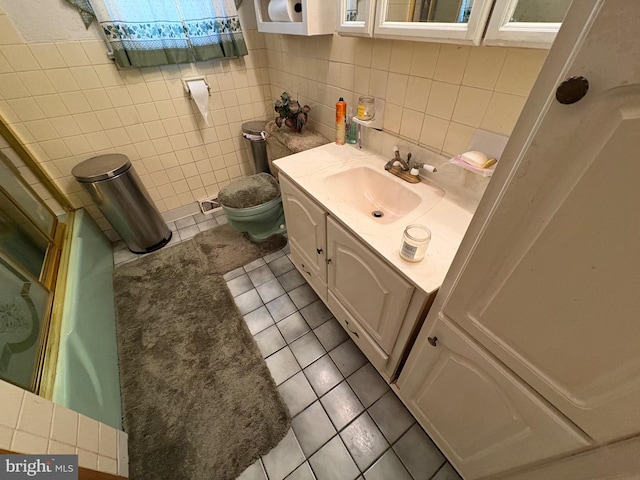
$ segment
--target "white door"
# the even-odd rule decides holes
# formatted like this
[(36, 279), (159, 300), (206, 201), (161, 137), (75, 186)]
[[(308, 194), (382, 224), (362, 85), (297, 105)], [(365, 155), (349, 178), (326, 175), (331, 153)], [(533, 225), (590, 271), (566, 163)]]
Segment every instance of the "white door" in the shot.
[[(462, 246), (434, 310), (461, 326), (595, 440), (603, 442), (640, 432), (640, 28), (640, 3), (626, 0), (583, 1), (574, 3), (540, 76), (496, 173)], [(584, 80), (571, 80), (574, 89), (563, 96), (573, 104), (561, 104), (556, 97), (556, 88), (573, 75), (587, 78), (589, 89), (582, 99)]]

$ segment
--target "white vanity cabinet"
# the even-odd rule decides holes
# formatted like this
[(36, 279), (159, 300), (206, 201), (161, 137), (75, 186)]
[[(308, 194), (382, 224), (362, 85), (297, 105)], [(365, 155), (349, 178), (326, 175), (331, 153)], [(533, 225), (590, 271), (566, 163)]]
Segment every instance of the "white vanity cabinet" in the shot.
[(388, 382), (392, 380), (406, 352), (406, 347), (425, 315), (427, 307), (436, 294), (429, 295), (417, 288), (338, 222), (281, 172), (280, 183), (293, 263), (316, 292), (353, 340)]
[(421, 332), (412, 351), (412, 361), (404, 370), (398, 381), (401, 397), (413, 414), (460, 472), (465, 479), (481, 478), (542, 459), (581, 449), (590, 444), (589, 439), (568, 420), (556, 413), (555, 409), (472, 339), (442, 316), (428, 331)]

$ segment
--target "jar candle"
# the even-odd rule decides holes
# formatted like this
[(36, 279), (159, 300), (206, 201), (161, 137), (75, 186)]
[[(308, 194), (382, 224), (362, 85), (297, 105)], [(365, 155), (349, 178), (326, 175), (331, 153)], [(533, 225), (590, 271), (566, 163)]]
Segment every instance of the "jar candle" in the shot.
[(370, 96), (360, 96), (358, 101), (357, 118), (361, 120), (367, 121), (373, 119), (375, 115), (375, 101), (374, 97)]
[(405, 260), (412, 262), (418, 262), (424, 259), (431, 237), (431, 233), (429, 229), (423, 225), (413, 224), (406, 227), (404, 231), (400, 252), (400, 256)]

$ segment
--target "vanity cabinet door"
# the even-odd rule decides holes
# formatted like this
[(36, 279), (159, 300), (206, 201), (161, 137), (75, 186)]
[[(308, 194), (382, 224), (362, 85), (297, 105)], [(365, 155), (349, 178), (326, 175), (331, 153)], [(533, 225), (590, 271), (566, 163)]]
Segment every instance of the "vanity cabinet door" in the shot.
[(309, 197), (292, 184), (286, 176), (280, 174), (280, 184), (289, 241), (294, 264), (320, 297), (326, 302), (327, 298), (326, 283), (327, 278), (326, 261), (326, 212), (315, 204)]
[(557, 413), (552, 407), (478, 344), (447, 320), (440, 317), (432, 328), (422, 330), (398, 381), (399, 394), (413, 414), (465, 479), (480, 478), (543, 459), (581, 449), (589, 445), (589, 440), (573, 424)]
[(363, 327), (384, 352), (391, 354), (413, 293), (414, 287), (364, 246), (329, 216), (327, 220), (328, 266), (328, 289), (345, 310)]

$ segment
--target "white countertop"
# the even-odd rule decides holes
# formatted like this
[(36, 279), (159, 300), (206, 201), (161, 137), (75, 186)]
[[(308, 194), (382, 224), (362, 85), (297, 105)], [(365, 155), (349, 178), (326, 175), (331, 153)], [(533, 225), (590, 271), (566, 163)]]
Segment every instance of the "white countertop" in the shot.
[[(450, 266), (473, 215), (468, 206), (457, 202), (454, 195), (445, 194), (435, 205), (420, 205), (403, 217), (385, 225), (378, 223), (374, 217), (360, 213), (334, 193), (323, 183), (324, 178), (337, 172), (362, 165), (373, 167), (418, 193), (432, 183), (443, 188), (437, 181), (437, 173), (429, 175), (428, 179), (414, 185), (404, 181), (383, 170), (388, 159), (364, 150), (348, 145), (341, 146), (331, 143), (326, 145), (276, 160), (275, 164), (279, 170), (313, 198), (333, 217), (344, 225), (420, 289), (429, 294), (440, 287)], [(432, 236), (424, 261), (414, 263), (403, 260), (399, 255), (403, 232), (406, 226), (415, 223), (425, 225), (431, 230)]]

